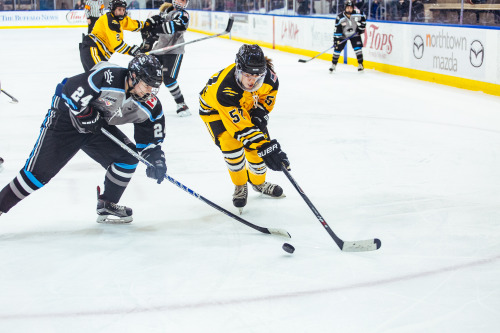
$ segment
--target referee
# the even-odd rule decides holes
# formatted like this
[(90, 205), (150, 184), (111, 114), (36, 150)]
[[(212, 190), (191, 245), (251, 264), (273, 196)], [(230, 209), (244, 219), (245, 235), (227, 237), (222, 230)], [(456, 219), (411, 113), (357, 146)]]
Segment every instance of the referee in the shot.
[(104, 5), (103, 0), (86, 0), (85, 5), (85, 14), (87, 18), (88, 28), (88, 34), (90, 34), (96, 22), (100, 16), (104, 14)]

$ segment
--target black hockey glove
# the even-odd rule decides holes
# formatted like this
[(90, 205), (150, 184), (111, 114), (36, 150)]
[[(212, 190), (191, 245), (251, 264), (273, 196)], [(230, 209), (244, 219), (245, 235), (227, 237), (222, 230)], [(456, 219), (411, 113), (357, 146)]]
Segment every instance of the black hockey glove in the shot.
[(151, 151), (144, 154), (144, 158), (154, 166), (148, 166), (146, 170), (146, 175), (150, 178), (156, 179), (159, 185), (165, 179), (166, 171), (167, 173), (167, 168), (163, 151), (159, 147)]
[(153, 30), (157, 33), (175, 34), (173, 33), (177, 32), (184, 31), (187, 29), (188, 22), (185, 22), (183, 17), (182, 16), (178, 16), (173, 19), (174, 20), (164, 22), (164, 23), (159, 26), (159, 27)]
[(92, 106), (88, 106), (83, 112), (76, 116), (76, 119), (80, 126), (87, 131), (95, 134), (96, 133), (100, 132), (101, 127), (102, 127), (107, 123), (104, 119), (100, 114), (97, 109), (93, 108)]
[(258, 150), (258, 156), (262, 158), (267, 166), (272, 170), (276, 171), (280, 171), (282, 163), (289, 171), (290, 163), (288, 159), (286, 154), (282, 151), (280, 146), (278, 142), (274, 139), (269, 142), (262, 145)]
[(161, 24), (163, 21), (160, 15), (155, 15), (151, 17), (147, 19), (146, 18), (145, 25), (141, 31), (146, 31), (146, 32), (150, 31), (154, 28)]
[(153, 32), (147, 32), (141, 31), (141, 36), (142, 34), (143, 41), (140, 46), (140, 51), (141, 53), (145, 53), (151, 51), (155, 43), (159, 38), (160, 37)]
[(269, 118), (269, 112), (265, 110), (259, 108), (255, 108), (251, 110), (250, 114), (251, 118), (251, 122), (260, 129), (263, 133), (267, 133), (267, 125)]

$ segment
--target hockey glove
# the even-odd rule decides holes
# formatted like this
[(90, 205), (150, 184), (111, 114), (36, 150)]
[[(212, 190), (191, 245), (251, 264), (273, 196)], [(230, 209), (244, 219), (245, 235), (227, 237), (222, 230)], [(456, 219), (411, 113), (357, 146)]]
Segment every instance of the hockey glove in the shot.
[(184, 31), (187, 29), (188, 22), (185, 22), (185, 20), (182, 16), (178, 16), (173, 19), (173, 20), (165, 22), (155, 29), (153, 30), (157, 33), (174, 34), (175, 32), (179, 32)]
[(255, 108), (251, 110), (250, 114), (251, 118), (251, 122), (256, 126), (263, 132), (265, 133), (267, 129), (267, 125), (269, 118), (268, 114), (270, 113), (265, 110), (259, 108)]
[(151, 30), (162, 23), (163, 20), (162, 19), (160, 15), (155, 15), (151, 17), (147, 19), (146, 19), (144, 28), (140, 31), (149, 31)]
[(167, 168), (163, 151), (158, 147), (158, 148), (144, 154), (144, 158), (150, 163), (152, 164), (152, 166), (148, 166), (146, 170), (146, 175), (150, 178), (156, 179), (159, 185), (165, 179), (166, 171), (167, 173)]
[(101, 127), (102, 127), (107, 123), (104, 119), (100, 114), (97, 109), (93, 108), (92, 106), (88, 106), (83, 112), (76, 116), (76, 119), (80, 126), (87, 131), (96, 134), (94, 133), (100, 132)]
[(141, 53), (140, 51), (140, 47), (135, 45), (133, 46), (132, 46), (129, 52), (130, 55), (135, 57), (136, 56), (140, 54)]
[(262, 145), (258, 150), (258, 156), (262, 158), (267, 166), (272, 170), (276, 171), (280, 171), (282, 163), (289, 171), (290, 163), (288, 159), (286, 154), (282, 151), (280, 146), (278, 142), (274, 139), (269, 142)]

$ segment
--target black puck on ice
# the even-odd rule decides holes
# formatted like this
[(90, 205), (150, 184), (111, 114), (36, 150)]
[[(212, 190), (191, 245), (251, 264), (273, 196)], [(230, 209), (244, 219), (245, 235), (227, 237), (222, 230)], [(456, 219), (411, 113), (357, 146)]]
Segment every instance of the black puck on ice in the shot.
[(291, 244), (285, 243), (284, 243), (282, 247), (284, 251), (285, 251), (291, 254), (292, 253), (296, 250), (295, 249)]

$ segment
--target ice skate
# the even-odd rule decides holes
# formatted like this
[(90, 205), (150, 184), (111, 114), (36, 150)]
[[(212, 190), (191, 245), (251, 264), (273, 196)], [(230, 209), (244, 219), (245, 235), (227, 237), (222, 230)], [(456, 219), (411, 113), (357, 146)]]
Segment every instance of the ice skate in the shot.
[(176, 111), (178, 116), (182, 117), (186, 117), (191, 115), (191, 114), (187, 105), (183, 102), (178, 104), (177, 105), (177, 111)]
[(358, 67), (358, 72), (364, 72), (364, 68), (363, 64), (359, 64)]
[(100, 193), (100, 189), (101, 188), (97, 187), (98, 200), (97, 205), (97, 211), (96, 209), (98, 215), (97, 219), (97, 223), (114, 224), (120, 224), (129, 223), (133, 221), (132, 213), (132, 209), (125, 206), (121, 206), (109, 201), (103, 200)]
[(257, 185), (252, 184), (252, 188), (256, 191), (262, 193), (262, 194), (277, 198), (284, 197), (287, 195), (284, 195), (283, 190), (279, 185), (273, 184), (269, 182), (264, 182), (263, 184)]
[(332, 64), (330, 68), (329, 69), (330, 74), (332, 74), (336, 72), (336, 64)]
[(243, 184), (245, 185), (237, 185), (235, 186), (235, 190), (233, 194), (233, 205), (239, 209), (240, 214), (242, 214), (244, 206), (245, 207), (246, 206), (248, 194), (247, 184)]

